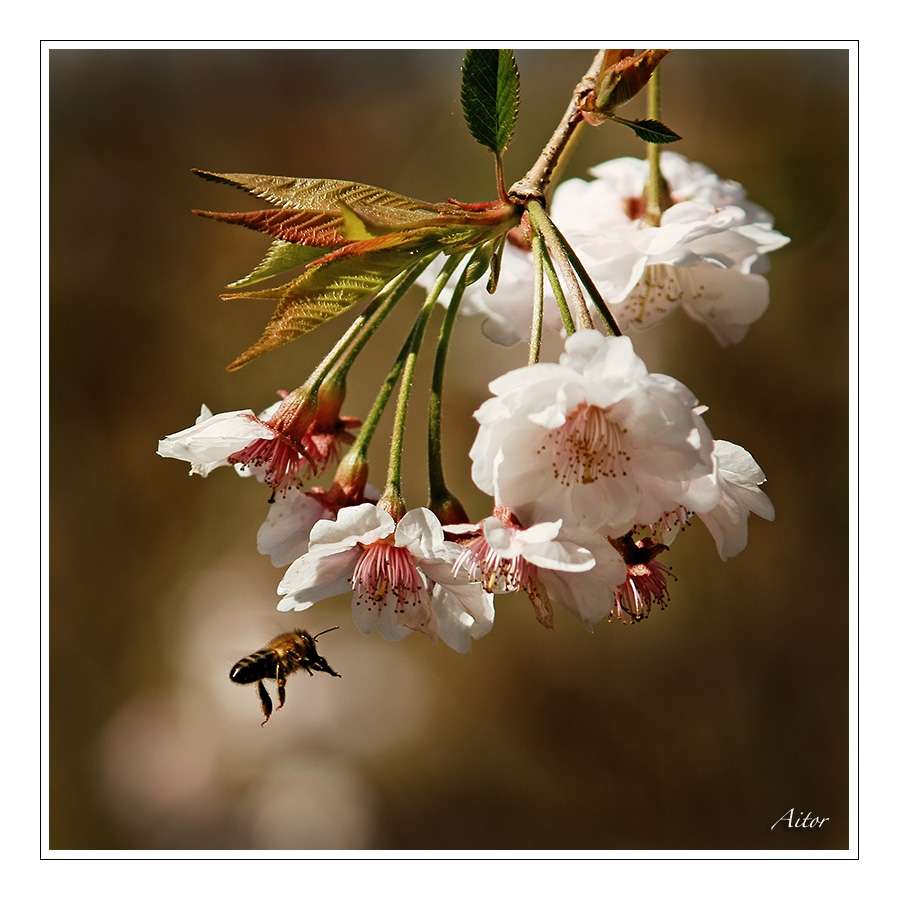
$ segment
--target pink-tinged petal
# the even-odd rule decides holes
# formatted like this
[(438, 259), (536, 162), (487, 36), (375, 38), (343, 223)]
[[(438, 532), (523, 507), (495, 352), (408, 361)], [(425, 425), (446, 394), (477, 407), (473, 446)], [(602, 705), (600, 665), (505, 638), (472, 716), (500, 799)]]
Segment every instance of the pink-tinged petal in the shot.
[(350, 588), (349, 580), (360, 552), (355, 549), (349, 549), (332, 555), (320, 555), (308, 553), (298, 559), (289, 567), (278, 586), (277, 593), (284, 598), (277, 604), (280, 611), (308, 609), (311, 605), (321, 600), (347, 592)]

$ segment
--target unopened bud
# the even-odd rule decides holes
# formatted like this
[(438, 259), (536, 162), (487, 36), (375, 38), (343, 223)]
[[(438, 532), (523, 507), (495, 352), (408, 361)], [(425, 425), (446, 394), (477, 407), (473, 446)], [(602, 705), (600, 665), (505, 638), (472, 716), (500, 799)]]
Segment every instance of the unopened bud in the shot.
[(368, 477), (368, 464), (364, 455), (354, 448), (349, 451), (343, 458), (336, 472), (330, 494), (334, 494), (334, 500), (339, 500), (341, 505), (354, 505), (363, 501)]
[(429, 503), (429, 507), (442, 525), (455, 525), (468, 523), (470, 520), (464, 508), (458, 499), (447, 491), (438, 498), (432, 498)]

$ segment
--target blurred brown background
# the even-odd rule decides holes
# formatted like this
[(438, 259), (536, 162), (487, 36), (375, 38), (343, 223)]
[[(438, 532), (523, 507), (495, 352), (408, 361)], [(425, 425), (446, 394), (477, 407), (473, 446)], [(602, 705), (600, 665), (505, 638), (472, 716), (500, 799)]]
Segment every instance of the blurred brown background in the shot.
[[(277, 388), (297, 385), (344, 326), (342, 320), (229, 376), (223, 366), (256, 337), (270, 309), (217, 301), (222, 286), (252, 269), (268, 243), (260, 235), (191, 217), (190, 208), (255, 209), (251, 198), (191, 177), (190, 167), (355, 179), (427, 198), (489, 199), (494, 188), (490, 157), (468, 137), (457, 100), (459, 51), (54, 51), (50, 51), (52, 360), (51, 847), (56, 848), (838, 848), (848, 846), (847, 467), (847, 53), (839, 51), (677, 51), (664, 64), (664, 120), (686, 138), (674, 148), (743, 183), (794, 242), (771, 257), (772, 308), (739, 347), (723, 352), (703, 329), (679, 315), (636, 342), (652, 368), (680, 377), (708, 405), (711, 430), (748, 447), (766, 470), (778, 522), (753, 521), (748, 551), (723, 565), (703, 528), (692, 529), (674, 548), (674, 603), (638, 627), (603, 625), (592, 634), (560, 612), (555, 632), (541, 630), (522, 597), (499, 598), (495, 630), (465, 658), (419, 637), (392, 645), (354, 630), (345, 598), (288, 617), (273, 610), (279, 571), (255, 551), (255, 530), (267, 511), (265, 489), (224, 472), (188, 480), (186, 465), (154, 456), (157, 438), (191, 424), (202, 401), (217, 411), (266, 405)], [(474, 407), (484, 399), (488, 378), (525, 360), (526, 350), (502, 350), (482, 340), (476, 320), (460, 320), (448, 373), (447, 470), (472, 515), (484, 515), (488, 503), (466, 480)], [(336, 625), (322, 649), (344, 679), (293, 677), (286, 707), (262, 730), (255, 693), (227, 682), (230, 664), (286, 627)], [(590, 51), (521, 51), (522, 116), (506, 165), (511, 180), (531, 165), (591, 57)], [(643, 153), (627, 130), (610, 126), (585, 132), (569, 162), (568, 176), (610, 157)], [(362, 414), (401, 340), (392, 329), (365, 351), (347, 407)], [(423, 395), (418, 392), (409, 441), (408, 496), (422, 502), (424, 480)], [(831, 818), (821, 831), (769, 831), (790, 806)], [(373, 477), (384, 470), (383, 440), (376, 440)]]

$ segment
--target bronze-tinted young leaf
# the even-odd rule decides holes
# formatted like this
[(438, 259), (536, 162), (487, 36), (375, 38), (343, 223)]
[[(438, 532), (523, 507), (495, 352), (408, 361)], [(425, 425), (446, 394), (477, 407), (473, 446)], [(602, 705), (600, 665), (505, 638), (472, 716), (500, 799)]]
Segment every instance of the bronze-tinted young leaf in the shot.
[(199, 210), (192, 210), (197, 215), (226, 223), (240, 225), (272, 236), (288, 242), (318, 247), (336, 247), (349, 242), (350, 238), (344, 235), (343, 230), (344, 219), (342, 215), (316, 211), (274, 208), (247, 212), (219, 212)]
[(597, 89), (593, 107), (596, 113), (609, 116), (617, 107), (631, 99), (645, 86), (656, 67), (670, 51), (663, 49), (644, 50), (637, 54), (623, 57), (604, 71)]
[(262, 261), (247, 275), (240, 279), (227, 285), (231, 288), (243, 288), (283, 273), (292, 269), (306, 265), (326, 253), (328, 248), (310, 247), (279, 240), (275, 240), (271, 245)]
[(616, 116), (611, 116), (612, 120), (631, 128), (642, 141), (649, 143), (669, 143), (681, 140), (680, 136), (663, 123), (653, 119), (629, 120)]
[(380, 229), (387, 229), (414, 227), (437, 216), (457, 214), (458, 210), (448, 204), (436, 204), (415, 199), (380, 188), (354, 182), (324, 179), (314, 179), (252, 174), (216, 173), (195, 169), (195, 173), (208, 180), (237, 187), (274, 205), (285, 209), (319, 212), (342, 217), (347, 207), (364, 222)]
[(519, 85), (519, 74), (513, 51), (506, 49), (473, 49), (466, 52), (462, 67), (461, 101), (465, 118), (470, 132), (476, 141), (498, 154), (502, 154), (510, 142), (517, 120), (520, 96)]
[[(261, 355), (311, 331), (319, 325), (342, 313), (359, 301), (371, 298), (397, 274), (414, 262), (415, 256), (406, 250), (393, 249), (372, 253), (363, 259), (352, 257), (341, 259), (324, 266), (311, 266), (288, 284), (266, 293), (266, 299), (277, 299), (277, 307), (259, 339), (226, 367), (233, 372)], [(250, 294), (224, 295), (225, 299), (254, 296), (260, 299), (260, 291)]]

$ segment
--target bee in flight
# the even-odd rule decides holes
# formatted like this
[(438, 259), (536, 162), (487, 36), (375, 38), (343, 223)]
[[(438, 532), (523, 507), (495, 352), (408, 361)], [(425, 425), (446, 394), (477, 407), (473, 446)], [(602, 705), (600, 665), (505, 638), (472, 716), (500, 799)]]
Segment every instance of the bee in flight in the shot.
[(238, 684), (257, 682), (257, 688), (264, 716), (263, 725), (269, 720), (273, 709), (272, 700), (263, 683), (264, 678), (276, 680), (279, 702), (278, 709), (284, 706), (286, 695), (286, 680), (288, 675), (303, 668), (311, 677), (315, 671), (327, 673), (335, 677), (341, 677), (317, 651), (316, 641), (318, 637), (340, 626), (336, 626), (312, 635), (301, 629), (281, 634), (272, 639), (261, 649), (238, 661), (231, 669), (229, 679)]

